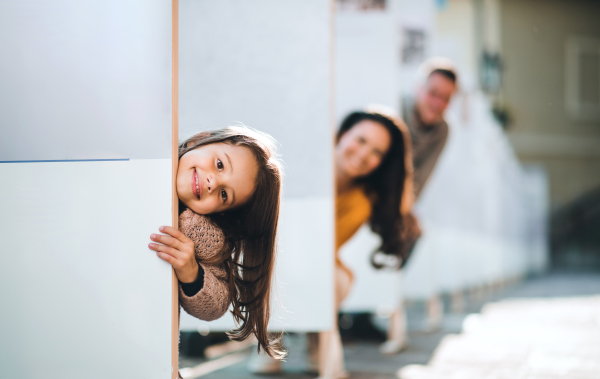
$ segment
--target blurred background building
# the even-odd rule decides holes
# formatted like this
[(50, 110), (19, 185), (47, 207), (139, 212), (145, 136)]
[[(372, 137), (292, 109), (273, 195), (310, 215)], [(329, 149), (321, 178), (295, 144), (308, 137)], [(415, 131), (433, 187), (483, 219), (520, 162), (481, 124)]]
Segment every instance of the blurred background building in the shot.
[(480, 85), (492, 101), (494, 114), (504, 128), (519, 159), (526, 166), (534, 165), (543, 168), (547, 173), (549, 185), (550, 229), (552, 267), (556, 269), (600, 268), (600, 256), (598, 252), (600, 223), (598, 214), (600, 181), (600, 25), (597, 21), (600, 13), (600, 6), (597, 2), (581, 0), (571, 1), (455, 0), (438, 2), (437, 25), (440, 38), (447, 39), (460, 33), (463, 40), (475, 46), (475, 52), (466, 64), (476, 68)]
[(552, 215), (552, 262), (556, 268), (579, 267), (600, 267), (600, 257), (598, 249), (600, 245), (600, 57), (600, 3), (593, 1), (524, 1), (502, 0), (496, 9), (500, 23), (500, 49), (504, 70), (504, 80), (497, 96), (498, 112), (506, 114), (508, 135), (521, 161), (527, 164), (536, 164), (545, 168), (548, 174)]
[(519, 160), (526, 166), (537, 166), (546, 171), (549, 184), (550, 232), (553, 269), (600, 267), (598, 248), (600, 244), (596, 230), (600, 230), (598, 211), (600, 180), (600, 25), (597, 21), (600, 13), (600, 4), (593, 1), (578, 0), (574, 1), (452, 0), (436, 2), (436, 48), (438, 53), (450, 56), (454, 55), (457, 62), (476, 82), (492, 103), (492, 110), (497, 120), (504, 128)]

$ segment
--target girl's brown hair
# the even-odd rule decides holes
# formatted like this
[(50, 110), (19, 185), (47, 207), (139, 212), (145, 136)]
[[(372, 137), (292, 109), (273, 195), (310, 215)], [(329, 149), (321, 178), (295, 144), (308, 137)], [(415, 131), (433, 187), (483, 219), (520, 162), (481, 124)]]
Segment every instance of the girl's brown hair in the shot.
[[(270, 302), (271, 286), (276, 253), (276, 239), (282, 183), (282, 171), (281, 164), (276, 155), (275, 141), (269, 135), (247, 127), (231, 126), (226, 128), (198, 133), (181, 143), (179, 147), (179, 159), (188, 152), (202, 146), (220, 142), (248, 148), (256, 158), (258, 169), (254, 191), (251, 197), (244, 205), (225, 212), (206, 215), (225, 233), (225, 243), (221, 253), (206, 264), (224, 264), (228, 274), (223, 280), (228, 281), (232, 306), (232, 313), (238, 328), (229, 333), (232, 340), (241, 341), (253, 335), (258, 339), (258, 352), (262, 347), (272, 358), (282, 358), (284, 353), (277, 339), (270, 340), (267, 328), (270, 317)], [(185, 207), (180, 202), (180, 211)]]

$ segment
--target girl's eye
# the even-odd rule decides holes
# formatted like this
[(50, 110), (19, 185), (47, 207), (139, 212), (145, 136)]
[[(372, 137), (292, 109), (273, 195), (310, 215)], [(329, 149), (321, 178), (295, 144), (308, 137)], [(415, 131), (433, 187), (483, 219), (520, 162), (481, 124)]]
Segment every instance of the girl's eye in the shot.
[(221, 191), (222, 198), (224, 203), (225, 202), (226, 202), (228, 197), (227, 194), (227, 193), (223, 188)]
[(223, 170), (224, 166), (221, 160), (219, 158), (217, 161), (217, 167), (219, 171)]

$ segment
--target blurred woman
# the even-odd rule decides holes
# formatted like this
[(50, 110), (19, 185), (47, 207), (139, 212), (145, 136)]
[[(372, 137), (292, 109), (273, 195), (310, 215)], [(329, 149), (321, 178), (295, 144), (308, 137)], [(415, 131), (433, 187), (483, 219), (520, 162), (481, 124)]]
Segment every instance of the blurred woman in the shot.
[[(409, 214), (412, 204), (412, 160), (410, 152), (410, 138), (406, 125), (390, 111), (383, 107), (372, 106), (364, 111), (350, 113), (343, 121), (338, 132), (335, 154), (336, 202), (336, 265), (339, 275), (338, 279), (337, 299), (339, 303), (346, 297), (349, 286), (343, 284), (352, 282), (353, 274), (339, 256), (339, 250), (358, 230), (364, 223), (368, 223), (372, 231), (380, 236), (382, 241), (376, 252), (394, 257), (398, 269), (407, 261), (411, 246), (406, 237), (417, 228), (415, 219)], [(370, 261), (377, 268), (381, 268), (382, 264), (376, 262), (374, 252)]]
[[(398, 269), (404, 265), (420, 233), (416, 220), (410, 212), (413, 197), (412, 186), (412, 158), (410, 148), (410, 137), (407, 127), (392, 111), (380, 106), (371, 106), (365, 110), (349, 114), (343, 121), (337, 134), (335, 153), (336, 204), (335, 306), (337, 310), (350, 291), (354, 276), (339, 255), (339, 250), (360, 228), (363, 224), (368, 223), (372, 231), (380, 236), (381, 243), (371, 256), (371, 262), (374, 267), (392, 266)], [(340, 337), (337, 329), (333, 332), (321, 334), (321, 349), (326, 349), (330, 353), (320, 355), (320, 361), (327, 361), (320, 369), (322, 376), (333, 377), (345, 377)], [(388, 259), (378, 259), (387, 255)]]
[[(410, 138), (407, 127), (392, 111), (380, 106), (372, 106), (363, 111), (351, 113), (344, 119), (336, 136), (335, 161), (336, 200), (335, 213), (336, 217), (335, 236), (335, 307), (337, 311), (350, 290), (354, 275), (339, 256), (339, 250), (366, 222), (381, 239), (381, 245), (371, 254), (371, 262), (377, 269), (384, 266), (379, 258), (387, 256), (385, 266), (392, 266), (397, 269), (403, 266), (420, 232), (416, 221), (410, 213), (413, 198), (412, 187), (412, 159), (410, 149)], [(341, 340), (336, 325), (333, 331), (317, 334), (309, 333), (310, 369), (319, 371), (321, 377), (334, 378), (348, 377), (344, 370)], [(279, 362), (264, 356), (258, 356), (249, 363), (250, 371), (256, 373), (273, 373), (282, 370)]]

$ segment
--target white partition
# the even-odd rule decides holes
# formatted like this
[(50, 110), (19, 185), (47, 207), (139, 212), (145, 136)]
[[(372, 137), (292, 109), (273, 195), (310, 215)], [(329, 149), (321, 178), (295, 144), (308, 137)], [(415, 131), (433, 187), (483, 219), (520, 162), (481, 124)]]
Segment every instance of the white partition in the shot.
[[(488, 100), (480, 94), (472, 93), (467, 100), (462, 95), (456, 98), (449, 110), (447, 117), (451, 130), (447, 144), (415, 208), (423, 227), (423, 234), (407, 267), (403, 282), (406, 297), (422, 299), (441, 292), (451, 292), (521, 276), (529, 272), (544, 270), (547, 259), (547, 231), (545, 227), (547, 208), (547, 185), (544, 173), (537, 170), (530, 172), (524, 170), (518, 162), (506, 136), (492, 117)], [(469, 107), (463, 107), (462, 101), (468, 101)]]
[(400, 65), (399, 26), (399, 19), (396, 13), (399, 0), (389, 0), (386, 9), (381, 11), (358, 11), (354, 10), (338, 11), (335, 18), (336, 39), (335, 44), (336, 114), (339, 123), (349, 112), (362, 109), (369, 104), (382, 104), (399, 111), (400, 97), (398, 78)]
[[(3, 312), (0, 328), (0, 378), (129, 378), (133, 377), (168, 378), (171, 371), (171, 269), (147, 248), (149, 236), (160, 225), (169, 224), (171, 219), (171, 161), (166, 159), (105, 162), (0, 163), (0, 173), (3, 183), (0, 189), (0, 224), (3, 230), (3, 263), (0, 267), (1, 301)], [(153, 177), (153, 190), (147, 191), (147, 179)]]
[(83, 2), (75, 0), (63, 0), (48, 2), (26, 0), (17, 2), (2, 2), (0, 6), (1, 60), (0, 115), (1, 119), (0, 138), (0, 161), (13, 160), (130, 159), (171, 158), (171, 1), (164, 0), (104, 1)]
[(364, 225), (339, 251), (344, 262), (355, 274), (354, 282), (347, 298), (342, 305), (342, 310), (353, 312), (375, 312), (380, 315), (389, 315), (400, 304), (401, 294), (401, 272), (395, 270), (385, 269), (377, 270), (373, 268), (370, 262), (371, 253), (379, 246), (380, 238), (370, 230), (369, 225)]
[(549, 267), (549, 240), (548, 236), (549, 220), (549, 186), (547, 174), (543, 168), (536, 165), (525, 166), (525, 179), (524, 188), (525, 192), (529, 226), (527, 236), (529, 254), (529, 266), (532, 272), (537, 273), (544, 272)]
[(0, 377), (25, 379), (50, 378), (169, 378), (172, 374), (172, 268), (147, 248), (150, 234), (172, 220), (171, 197), (171, 0), (90, 1), (42, 1), (0, 2), (0, 179), (0, 222), (3, 244), (0, 271), (0, 304), (2, 311), (0, 326)]
[[(341, 10), (336, 13), (336, 97), (336, 112), (338, 125), (349, 112), (363, 109), (370, 104), (381, 104), (399, 111), (400, 97), (398, 78), (400, 63), (399, 18), (397, 14), (399, 1), (393, 0), (387, 2), (385, 10), (358, 11), (354, 10)], [(365, 225), (352, 239), (341, 248), (340, 253), (341, 258), (355, 274), (355, 281), (348, 297), (341, 306), (344, 311), (371, 311), (376, 310), (383, 314), (387, 313), (398, 304), (400, 295), (400, 273), (386, 270), (375, 270), (369, 262), (370, 254), (379, 246), (379, 238)]]
[[(180, 5), (180, 140), (198, 131), (241, 123), (269, 133), (279, 141), (285, 166), (284, 193), (279, 232), (280, 248), (276, 270), (276, 289), (272, 304), (274, 316), (269, 328), (274, 330), (313, 331), (330, 329), (333, 321), (333, 260), (334, 238), (332, 161), (333, 134), (330, 96), (331, 86), (331, 2), (327, 0), (296, 0), (292, 1), (264, 0), (233, 1), (183, 0)], [(231, 315), (207, 324), (182, 312), (181, 330), (192, 330), (207, 327), (211, 330), (230, 330), (233, 326)]]

